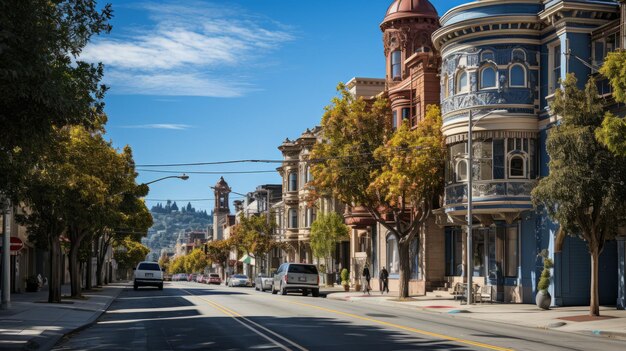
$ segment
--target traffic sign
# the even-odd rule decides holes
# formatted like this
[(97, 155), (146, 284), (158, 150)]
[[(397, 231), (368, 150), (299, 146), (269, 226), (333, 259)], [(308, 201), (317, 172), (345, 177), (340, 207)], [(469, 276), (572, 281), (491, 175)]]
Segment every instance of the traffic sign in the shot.
[[(22, 240), (20, 238), (16, 237), (11, 237), (10, 240), (10, 249), (11, 253), (16, 253), (21, 250), (24, 246), (24, 244)], [(3, 245), (3, 240), (0, 240), (0, 249)]]

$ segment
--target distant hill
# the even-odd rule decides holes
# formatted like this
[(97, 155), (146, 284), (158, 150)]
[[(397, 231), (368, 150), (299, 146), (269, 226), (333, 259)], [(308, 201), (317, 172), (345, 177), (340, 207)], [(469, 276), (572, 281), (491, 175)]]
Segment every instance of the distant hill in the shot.
[(176, 202), (167, 201), (165, 204), (159, 203), (151, 208), (151, 212), (154, 220), (154, 225), (150, 229), (146, 238), (142, 240), (144, 244), (150, 248), (152, 253), (156, 253), (158, 255), (163, 248), (174, 249), (179, 232), (187, 231), (195, 231), (193, 230), (205, 231), (212, 223), (212, 216), (205, 211), (198, 211), (189, 203), (185, 206), (179, 207)]

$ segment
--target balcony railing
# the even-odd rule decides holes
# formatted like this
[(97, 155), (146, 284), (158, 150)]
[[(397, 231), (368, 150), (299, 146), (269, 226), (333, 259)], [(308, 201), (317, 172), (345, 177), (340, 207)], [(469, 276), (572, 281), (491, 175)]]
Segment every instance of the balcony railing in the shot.
[[(478, 202), (484, 199), (490, 198), (507, 197), (529, 197), (532, 190), (536, 184), (536, 180), (512, 180), (507, 180), (473, 181), (473, 201)], [(449, 186), (445, 188), (445, 206), (467, 202), (467, 183), (462, 183)]]

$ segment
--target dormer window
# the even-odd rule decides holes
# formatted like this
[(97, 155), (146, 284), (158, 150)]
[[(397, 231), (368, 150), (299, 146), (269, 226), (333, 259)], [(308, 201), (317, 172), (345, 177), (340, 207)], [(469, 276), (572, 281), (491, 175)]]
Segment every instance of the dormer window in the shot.
[(526, 61), (526, 52), (522, 49), (521, 49), (517, 48), (519, 49), (514, 49), (512, 52), (512, 61), (522, 61), (522, 62)]
[(481, 53), (481, 60), (482, 62), (487, 61), (495, 61), (495, 56), (493, 52), (493, 51), (488, 50)]
[(401, 80), (402, 78), (402, 66), (401, 68), (402, 52), (399, 50), (397, 50), (392, 52), (391, 57), (391, 67), (392, 79), (395, 80)]

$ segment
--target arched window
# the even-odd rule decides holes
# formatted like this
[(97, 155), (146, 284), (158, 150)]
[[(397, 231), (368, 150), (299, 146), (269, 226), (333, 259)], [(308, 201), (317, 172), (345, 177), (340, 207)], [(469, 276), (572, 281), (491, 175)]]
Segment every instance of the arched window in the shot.
[(456, 181), (459, 182), (463, 182), (468, 180), (468, 167), (467, 160), (462, 159), (458, 161), (457, 160), (455, 172), (456, 170)]
[(480, 71), (480, 88), (483, 89), (487, 89), (496, 88), (496, 72), (495, 68), (491, 66), (487, 66)]
[(512, 51), (512, 57), (511, 55), (512, 61), (526, 61), (526, 53), (523, 49), (517, 48)]
[(387, 236), (387, 266), (389, 274), (399, 274), (399, 266), (400, 262), (398, 248), (398, 244), (396, 238), (392, 235)]
[(442, 89), (443, 91), (443, 95), (446, 100), (449, 96), (449, 78), (447, 74), (444, 76)]
[(293, 208), (289, 209), (288, 218), (289, 216), (289, 228), (298, 228), (298, 211), (296, 208)]
[(488, 50), (481, 52), (481, 62), (488, 61), (495, 61), (495, 56), (493, 52), (494, 51)]
[(526, 70), (524, 66), (520, 64), (516, 64), (512, 66), (511, 66), (509, 74), (510, 78), (510, 86), (513, 87), (525, 87), (527, 86), (526, 81)]
[(395, 80), (400, 80), (402, 75), (401, 60), (401, 53), (403, 53), (399, 50), (397, 50), (392, 52), (391, 57), (391, 67), (392, 79)]
[(526, 158), (520, 154), (516, 154), (509, 157), (509, 178), (526, 178)]
[(289, 183), (288, 190), (291, 191), (297, 191), (298, 189), (298, 176), (296, 172), (292, 172), (290, 173), (289, 174)]
[(457, 94), (466, 93), (469, 91), (468, 78), (467, 73), (466, 71), (462, 71), (457, 74), (456, 91)]

